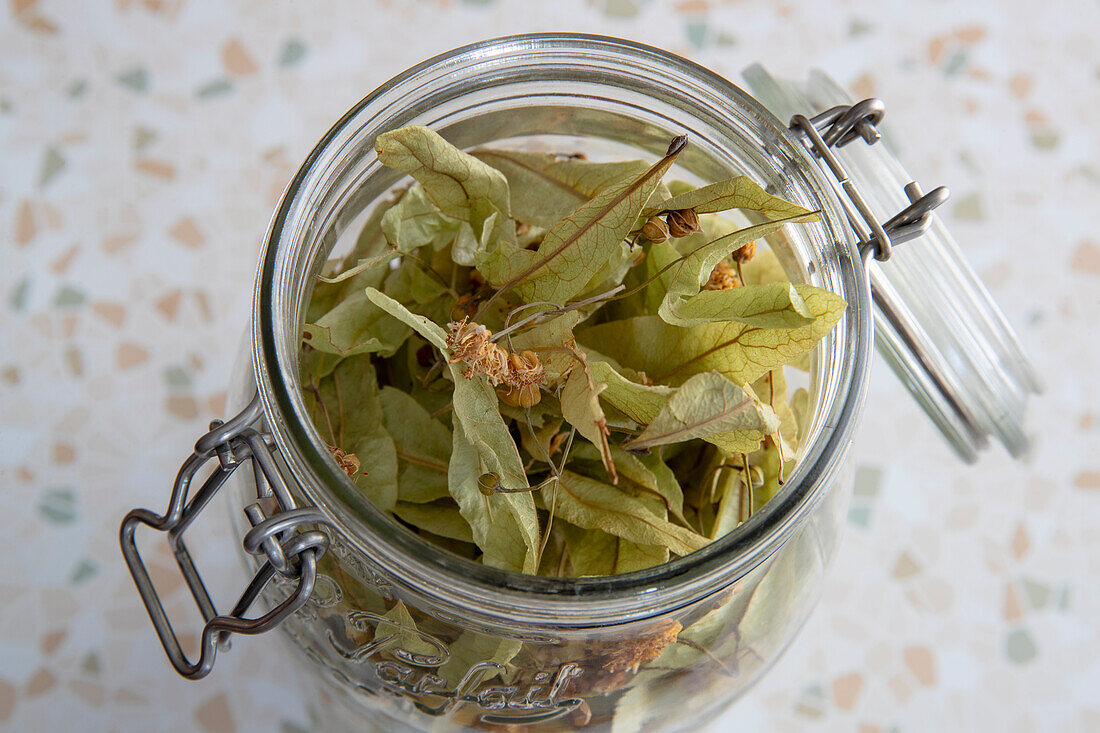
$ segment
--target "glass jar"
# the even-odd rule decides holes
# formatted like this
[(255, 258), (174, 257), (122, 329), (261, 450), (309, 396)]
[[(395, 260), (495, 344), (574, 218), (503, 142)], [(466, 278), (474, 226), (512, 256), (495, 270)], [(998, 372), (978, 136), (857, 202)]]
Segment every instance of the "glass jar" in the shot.
[[(188, 677), (205, 675), (229, 632), (256, 633), (280, 623), (300, 660), (313, 668), (313, 706), (322, 729), (407, 731), (492, 729), (500, 724), (537, 724), (537, 730), (693, 730), (741, 695), (774, 663), (802, 626), (820, 595), (853, 484), (849, 447), (866, 389), (875, 317), (867, 271), (872, 248), (852, 233), (849, 207), (802, 140), (742, 89), (689, 61), (636, 43), (591, 36), (548, 34), (495, 39), (441, 55), (393, 78), (349, 111), (319, 142), (289, 185), (274, 216), (261, 257), (250, 332), (230, 386), (230, 407), (244, 410), (239, 418), (211, 429), (179, 476), (169, 512), (162, 517), (136, 509), (122, 526), (124, 552), (173, 664)], [(789, 278), (837, 292), (849, 303), (845, 316), (815, 351), (808, 380), (813, 417), (795, 469), (778, 495), (738, 528), (694, 554), (647, 570), (608, 577), (569, 579), (520, 575), (476, 564), (431, 545), (367, 502), (334, 461), (306, 412), (299, 375), (300, 331), (316, 273), (400, 176), (377, 161), (372, 144), (376, 134), (410, 124), (427, 125), (461, 148), (502, 143), (558, 152), (584, 150), (594, 157), (659, 157), (675, 134), (690, 136), (673, 175), (706, 182), (746, 173), (773, 194), (822, 213), (820, 221), (784, 232), (782, 253)], [(132, 543), (138, 522), (168, 530), (179, 558), (183, 530), (224, 482), (247, 562), (259, 573), (231, 614), (218, 617), (187, 557), (180, 562), (207, 622), (200, 661), (192, 663), (181, 653)], [(213, 477), (190, 499), (187, 487), (205, 460), (215, 462)], [(256, 597), (271, 610), (251, 623), (241, 618)]]

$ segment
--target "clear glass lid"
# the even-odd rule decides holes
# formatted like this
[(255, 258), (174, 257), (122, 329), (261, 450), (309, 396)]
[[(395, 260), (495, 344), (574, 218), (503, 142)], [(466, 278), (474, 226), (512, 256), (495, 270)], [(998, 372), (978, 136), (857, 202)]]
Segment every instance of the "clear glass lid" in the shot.
[[(975, 460), (979, 451), (987, 446), (992, 435), (1016, 458), (1028, 450), (1029, 440), (1024, 426), (1027, 397), (1039, 391), (1039, 379), (1007, 320), (960, 252), (959, 247), (941, 220), (934, 216), (924, 234), (889, 251), (888, 259), (870, 264), (869, 272), (875, 305), (875, 346), (957, 452), (967, 461)], [(829, 146), (838, 162), (847, 170), (876, 222), (887, 222), (912, 201), (905, 188), (914, 180), (905, 170), (887, 140), (876, 143)], [(755, 97), (782, 121), (791, 120), (796, 115), (814, 116), (842, 105), (853, 105), (853, 99), (825, 73), (814, 70), (803, 83), (776, 79), (756, 64), (742, 73)]]

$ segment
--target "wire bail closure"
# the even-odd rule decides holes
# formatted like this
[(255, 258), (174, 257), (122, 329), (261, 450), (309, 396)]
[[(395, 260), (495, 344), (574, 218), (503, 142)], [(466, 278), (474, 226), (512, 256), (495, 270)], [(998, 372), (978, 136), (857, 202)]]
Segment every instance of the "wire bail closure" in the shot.
[(878, 261), (889, 260), (893, 246), (921, 236), (931, 224), (933, 210), (949, 199), (949, 190), (943, 185), (924, 195), (916, 182), (909, 182), (904, 189), (910, 205), (881, 225), (875, 218), (862, 195), (832, 150), (841, 147), (861, 138), (869, 145), (877, 143), (881, 137), (877, 127), (885, 115), (885, 106), (881, 99), (869, 98), (855, 104), (835, 106), (811, 118), (798, 113), (791, 118), (790, 130), (801, 135), (810, 151), (824, 162), (835, 179), (837, 191), (850, 223), (859, 240), (859, 249), (865, 260), (871, 255)]
[[(212, 669), (218, 649), (228, 649), (231, 633), (258, 634), (273, 628), (308, 602), (316, 583), (317, 562), (329, 546), (328, 535), (319, 529), (302, 530), (304, 525), (330, 525), (321, 512), (313, 507), (297, 508), (287, 486), (274, 461), (274, 446), (252, 426), (263, 413), (258, 394), (241, 413), (226, 422), (214, 420), (209, 431), (196, 442), (194, 453), (185, 460), (177, 476), (166, 513), (160, 516), (147, 509), (134, 509), (125, 516), (120, 528), (120, 546), (129, 570), (168, 658), (181, 675), (193, 680), (204, 678)], [(248, 461), (252, 463), (257, 500), (243, 509), (253, 528), (244, 537), (243, 544), (246, 551), (264, 561), (228, 615), (218, 613), (183, 539), (183, 534), (235, 470)], [(185, 655), (135, 543), (135, 531), (141, 523), (166, 534), (169, 545), (204, 620), (199, 659), (191, 662)], [(290, 596), (261, 617), (248, 618), (244, 615), (275, 575), (298, 582)], [(191, 482), (200, 470), (216, 459), (213, 470), (196, 493), (189, 497)]]

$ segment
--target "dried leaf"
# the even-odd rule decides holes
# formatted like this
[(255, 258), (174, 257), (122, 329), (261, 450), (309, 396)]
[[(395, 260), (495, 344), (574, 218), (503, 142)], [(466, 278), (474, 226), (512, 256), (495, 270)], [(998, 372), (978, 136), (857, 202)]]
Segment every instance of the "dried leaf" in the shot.
[(597, 360), (594, 356), (589, 362), (589, 368), (597, 382), (607, 386), (599, 393), (602, 399), (639, 424), (649, 424), (663, 408), (671, 395), (676, 391), (672, 388), (660, 385), (643, 385), (629, 380), (618, 372), (611, 364), (603, 360)]
[(389, 244), (399, 252), (411, 252), (426, 245), (434, 245), (437, 249), (457, 237), (460, 227), (469, 225), (463, 220), (447, 215), (429, 199), (423, 186), (419, 183), (411, 186), (399, 202), (388, 210), (381, 219), (380, 226)]
[[(465, 378), (461, 364), (450, 364), (449, 368), (455, 385), (453, 397), (454, 413), (489, 472), (497, 474), (503, 487), (507, 489), (517, 489), (529, 486), (517, 448), (500, 414), (496, 393), (483, 377)], [(447, 356), (446, 332), (442, 327), (423, 316), (412, 313), (398, 302), (373, 288), (367, 288), (367, 295), (370, 300), (391, 315), (410, 326)]]
[(773, 219), (796, 216), (813, 215), (811, 220), (817, 220), (817, 215), (799, 206), (769, 194), (750, 178), (742, 175), (689, 190), (680, 192), (649, 210), (650, 215), (666, 211), (692, 209), (698, 214), (710, 213), (734, 209), (752, 210), (762, 213)]
[(404, 603), (398, 600), (395, 606), (383, 615), (390, 622), (380, 622), (374, 632), (374, 642), (381, 647), (392, 651), (397, 650), (402, 653), (419, 657), (419, 661), (426, 663), (439, 659), (440, 649), (436, 645), (426, 641)]
[(687, 524), (683, 509), (684, 501), (683, 490), (672, 469), (663, 461), (657, 451), (642, 455), (630, 455), (633, 459), (638, 461), (648, 470), (655, 480), (654, 489), (664, 500), (668, 507), (668, 511), (682, 523)]
[(655, 316), (644, 316), (601, 324), (577, 332), (578, 343), (596, 349), (616, 361), (644, 372), (657, 382), (681, 384), (693, 375), (715, 370), (737, 384), (749, 384), (770, 369), (792, 362), (810, 351), (839, 321), (845, 308), (844, 300), (838, 295), (803, 285), (794, 285), (806, 306), (806, 310), (815, 319), (809, 325), (794, 329), (772, 329), (731, 322), (714, 322), (686, 328), (672, 325)]
[(608, 432), (604, 412), (600, 406), (598, 396), (605, 385), (591, 381), (589, 375), (579, 364), (571, 372), (562, 389), (560, 397), (562, 416), (584, 437), (598, 448), (604, 466), (611, 476), (613, 482), (618, 481), (607, 440)]
[(771, 408), (756, 401), (754, 397), (720, 374), (708, 372), (696, 375), (686, 381), (670, 398), (667, 404), (640, 435), (622, 444), (627, 450), (643, 450), (659, 445), (682, 442), (698, 438), (709, 438), (718, 434), (745, 431), (756, 431), (756, 443), (763, 434), (778, 430), (779, 420)]
[(374, 140), (379, 159), (384, 165), (412, 176), (420, 183), (426, 196), (444, 215), (469, 223), (474, 232), (480, 234), (487, 220), (495, 216), (494, 227), (505, 229), (510, 225), (509, 187), (505, 177), (497, 170), (453, 146), (432, 130), (422, 126), (412, 125), (381, 134)]
[[(359, 354), (377, 353), (383, 356), (392, 356), (411, 332), (405, 326), (386, 317), (386, 313), (370, 301), (365, 292), (365, 287), (379, 287), (389, 270), (383, 265), (377, 265), (356, 275), (354, 282), (362, 287), (345, 294), (330, 310), (319, 317), (315, 322), (303, 325), (303, 339), (313, 348), (319, 351), (343, 357)], [(326, 283), (319, 283), (316, 288), (329, 287)]]
[(471, 631), (465, 631), (448, 647), (450, 655), (447, 662), (440, 666), (436, 673), (451, 689), (456, 688), (472, 667), (485, 662), (489, 662), (502, 666), (501, 671), (485, 675), (480, 679), (483, 683), (498, 676), (507, 677), (504, 667), (513, 659), (524, 644), (518, 640), (493, 637)]
[(431, 418), (427, 410), (406, 392), (387, 386), (381, 390), (380, 399), (384, 426), (392, 437), (400, 470), (398, 478), (398, 500), (402, 502), (429, 502), (449, 496), (447, 484), (447, 465), (450, 458), (452, 443), (451, 431), (438, 421)]
[(511, 197), (511, 213), (515, 219), (533, 225), (549, 228), (580, 205), (597, 195), (610, 184), (627, 176), (636, 176), (648, 167), (643, 161), (622, 161), (602, 163), (563, 157), (554, 154), (488, 149), (471, 150), (471, 155), (502, 172), (508, 180)]
[(565, 522), (559, 522), (567, 548), (572, 577), (600, 576), (631, 572), (667, 562), (669, 558), (669, 548), (662, 546), (637, 544), (597, 529), (584, 529)]
[(538, 523), (533, 497), (529, 492), (482, 495), (477, 480), (485, 472), (478, 451), (467, 439), (460, 423), (455, 426), (452, 452), (448, 467), (449, 489), (463, 516), (471, 527), (473, 540), (483, 552), (482, 562), (488, 566), (525, 573), (534, 573), (538, 544)]
[(455, 503), (449, 499), (427, 503), (397, 502), (393, 511), (398, 518), (418, 528), (442, 537), (470, 543), (474, 542), (472, 531), (468, 522), (464, 519)]
[(808, 324), (813, 321), (795, 287), (787, 282), (746, 286), (723, 290), (700, 292), (717, 264), (745, 244), (768, 235), (790, 222), (806, 220), (805, 215), (747, 227), (722, 236), (694, 250), (681, 263), (670, 268), (673, 274), (658, 310), (663, 320), (674, 325), (691, 326), (713, 321), (736, 321), (766, 328), (794, 328)]
[(429, 274), (421, 263), (409, 258), (402, 260), (386, 279), (383, 290), (388, 295), (399, 302), (410, 304), (422, 305), (427, 304), (444, 295), (447, 291), (446, 287), (437, 279)]
[[(559, 488), (554, 514), (579, 527), (587, 529), (597, 529), (638, 544), (663, 546), (679, 555), (686, 555), (704, 546), (708, 539), (658, 516), (642, 501), (610, 485), (567, 471), (557, 483)], [(549, 507), (551, 487), (542, 489), (543, 501)]]
[(539, 247), (536, 259), (500, 285), (500, 293), (515, 287), (525, 302), (544, 301), (561, 305), (582, 291), (592, 278), (621, 248), (622, 243), (658, 182), (675, 160), (686, 141), (678, 138), (667, 155), (639, 175), (629, 175), (610, 185), (596, 197), (578, 207), (571, 215), (560, 220), (546, 233)]
[[(368, 357), (362, 356), (342, 360), (330, 375), (318, 384), (321, 403), (314, 398), (308, 401), (313, 421), (325, 439), (348, 453), (353, 453), (360, 459), (361, 473), (353, 479), (358, 488), (374, 503), (384, 510), (392, 510), (397, 498), (397, 459), (393, 441), (383, 425), (379, 390), (374, 369)], [(331, 423), (332, 435), (327, 429)]]

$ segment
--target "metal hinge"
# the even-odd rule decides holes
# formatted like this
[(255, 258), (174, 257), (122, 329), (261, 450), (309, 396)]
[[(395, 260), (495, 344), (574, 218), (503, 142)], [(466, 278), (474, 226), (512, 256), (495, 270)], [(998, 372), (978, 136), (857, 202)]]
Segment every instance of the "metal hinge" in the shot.
[[(209, 431), (198, 440), (193, 453), (183, 464), (175, 480), (167, 512), (163, 516), (146, 509), (134, 509), (124, 518), (120, 530), (121, 551), (169, 660), (180, 674), (190, 679), (201, 679), (211, 671), (218, 648), (227, 649), (231, 633), (258, 634), (270, 629), (301, 608), (311, 596), (316, 579), (317, 562), (328, 548), (328, 536), (318, 529), (303, 530), (303, 525), (329, 525), (323, 514), (313, 507), (296, 508), (287, 486), (276, 465), (273, 450), (266, 437), (253, 427), (263, 412), (257, 395), (240, 414), (228, 421), (213, 420)], [(218, 613), (183, 540), (183, 533), (235, 470), (249, 460), (252, 464), (257, 500), (243, 509), (253, 527), (243, 539), (244, 550), (265, 560), (228, 615)], [(199, 659), (193, 662), (185, 656), (135, 543), (135, 532), (140, 523), (167, 534), (168, 543), (204, 619)], [(298, 581), (291, 595), (264, 615), (254, 618), (244, 618), (249, 608), (275, 575)], [(190, 482), (210, 461), (216, 461), (212, 472), (193, 496), (189, 497)]]
[(885, 105), (880, 99), (870, 98), (852, 105), (839, 105), (810, 118), (798, 113), (790, 121), (791, 130), (802, 135), (807, 146), (814, 155), (824, 161), (836, 181), (836, 188), (851, 225), (859, 240), (859, 249), (865, 260), (872, 254), (878, 261), (887, 261), (891, 255), (892, 246), (916, 238), (925, 232), (931, 224), (932, 211), (948, 199), (949, 191), (943, 185), (924, 195), (916, 182), (909, 182), (904, 189), (910, 205), (881, 225), (874, 216), (847, 171), (834, 154), (832, 147), (842, 147), (861, 137), (869, 145), (877, 143), (881, 136), (876, 126), (885, 115)]

